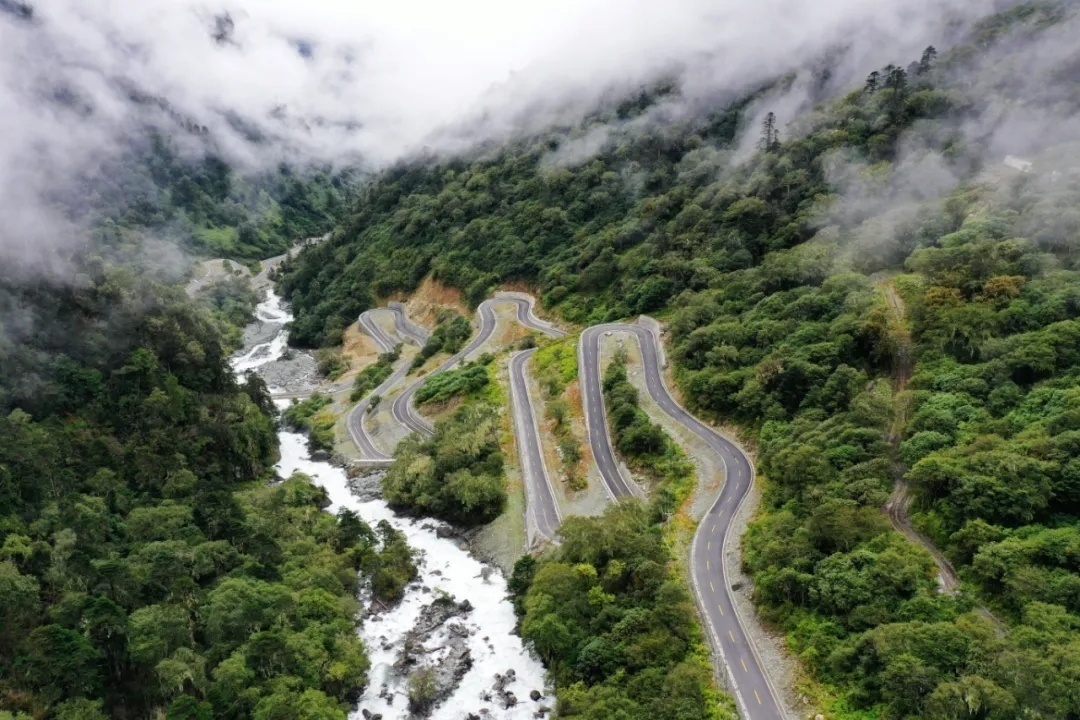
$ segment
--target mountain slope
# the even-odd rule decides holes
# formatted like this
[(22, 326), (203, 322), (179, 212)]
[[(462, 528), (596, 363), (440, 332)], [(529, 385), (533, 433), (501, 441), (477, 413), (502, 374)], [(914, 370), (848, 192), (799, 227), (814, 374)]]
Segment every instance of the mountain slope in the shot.
[[(1080, 631), (1075, 554), (1078, 520), (1074, 402), (1079, 357), (1074, 357), (1080, 189), (1079, 131), (1070, 120), (1080, 105), (1076, 9), (1064, 3), (1027, 3), (985, 20), (962, 45), (874, 71), (863, 86), (784, 125), (763, 127), (757, 153), (750, 148), (758, 129), (744, 127), (752, 101), (674, 125), (634, 124), (635, 109), (599, 114), (586, 126), (522, 141), (474, 159), (397, 167), (374, 181), (330, 240), (285, 266), (282, 285), (298, 315), (293, 336), (299, 344), (320, 345), (378, 297), (412, 288), (429, 273), (480, 301), (495, 284), (513, 280), (540, 286), (545, 304), (578, 324), (593, 324), (651, 311), (667, 316), (679, 384), (692, 410), (737, 422), (758, 437), (765, 494), (762, 515), (748, 533), (746, 562), (756, 580), (755, 600), (819, 681), (820, 700), (837, 717), (1068, 717), (1077, 713), (1075, 663)], [(931, 557), (890, 528), (883, 514), (897, 460), (908, 464), (917, 526), (948, 554), (966, 584), (958, 598), (938, 594)], [(908, 305), (916, 363), (910, 386), (914, 408), (897, 456), (889, 441), (897, 403), (889, 376), (910, 350), (892, 331), (890, 310), (877, 285), (889, 275)], [(1013, 626), (1005, 636), (973, 609), (976, 592)], [(609, 139), (595, 155), (569, 163), (581, 140), (599, 128)]]

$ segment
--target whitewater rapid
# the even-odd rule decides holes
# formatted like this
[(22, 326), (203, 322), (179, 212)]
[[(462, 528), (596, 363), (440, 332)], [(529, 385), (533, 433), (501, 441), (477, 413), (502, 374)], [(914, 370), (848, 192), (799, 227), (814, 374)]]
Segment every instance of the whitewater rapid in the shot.
[(255, 315), (258, 322), (263, 325), (278, 326), (278, 330), (269, 341), (259, 343), (243, 354), (232, 359), (231, 365), (239, 380), (245, 373), (282, 358), (286, 351), (288, 335), (284, 330), (284, 325), (292, 319), (282, 299), (271, 288), (268, 292), (267, 298), (256, 307)]
[[(407, 633), (413, 628), (422, 608), (444, 593), (460, 601), (468, 600), (474, 609), (464, 618), (449, 622), (464, 624), (471, 632), (467, 641), (473, 663), (454, 692), (429, 716), (436, 720), (463, 720), (473, 713), (489, 712), (481, 717), (511, 720), (529, 720), (541, 705), (554, 706), (554, 698), (546, 696), (536, 703), (529, 698), (534, 689), (546, 695), (543, 666), (514, 633), (515, 617), (504, 578), (498, 569), (478, 562), (452, 539), (437, 537), (437, 521), (409, 519), (396, 514), (381, 500), (362, 501), (351, 492), (345, 471), (326, 462), (312, 460), (303, 435), (282, 431), (279, 435), (281, 458), (276, 468), (283, 478), (300, 471), (325, 488), (332, 503), (331, 513), (349, 507), (373, 527), (383, 519), (406, 536), (409, 546), (420, 552), (418, 580), (408, 586), (403, 600), (391, 610), (365, 619), (360, 632), (371, 661), (368, 686), (351, 718), (361, 718), (363, 710), (382, 715), (384, 720), (407, 720), (414, 716), (409, 712), (405, 682), (392, 671)], [(281, 325), (273, 339), (259, 344), (234, 358), (233, 369), (240, 375), (281, 358), (287, 347), (287, 334), (283, 326), (292, 319), (283, 301), (271, 291), (255, 312), (261, 323)], [(505, 709), (492, 689), (496, 676), (512, 669), (516, 678), (503, 686), (515, 695), (519, 704)], [(439, 639), (445, 637), (445, 628), (427, 644), (432, 661), (439, 662)]]

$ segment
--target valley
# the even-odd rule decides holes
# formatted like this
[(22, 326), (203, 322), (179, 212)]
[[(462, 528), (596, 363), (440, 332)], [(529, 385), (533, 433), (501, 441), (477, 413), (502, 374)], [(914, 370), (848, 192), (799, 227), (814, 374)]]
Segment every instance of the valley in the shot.
[(1066, 0), (833, 0), (824, 4), (589, 1), (564, 7), (419, 0), (383, 3), (144, 0), (140, 3), (0, 1), (0, 429), (0, 720), (1075, 720), (1080, 717), (1080, 62), (1080, 4)]

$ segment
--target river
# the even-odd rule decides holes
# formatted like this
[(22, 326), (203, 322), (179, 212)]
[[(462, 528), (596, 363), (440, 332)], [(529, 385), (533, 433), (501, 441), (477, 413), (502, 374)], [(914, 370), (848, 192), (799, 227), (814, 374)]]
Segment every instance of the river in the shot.
[[(403, 601), (390, 611), (367, 616), (360, 631), (371, 661), (368, 686), (351, 717), (360, 719), (364, 710), (388, 720), (403, 720), (414, 717), (408, 710), (406, 679), (393, 668), (408, 632), (414, 628), (423, 608), (444, 592), (459, 602), (468, 600), (473, 609), (464, 617), (450, 621), (424, 645), (426, 663), (437, 666), (442, 660), (447, 633), (462, 625), (469, 635), (465, 640), (472, 664), (452, 694), (429, 715), (436, 720), (464, 720), (471, 717), (527, 720), (542, 706), (555, 704), (551, 696), (532, 701), (529, 694), (535, 690), (546, 694), (543, 666), (513, 632), (516, 618), (508, 598), (506, 582), (499, 570), (476, 560), (453, 539), (437, 536), (438, 521), (410, 519), (396, 514), (381, 500), (361, 500), (351, 492), (344, 469), (311, 458), (303, 435), (279, 431), (281, 458), (276, 470), (284, 478), (298, 471), (310, 476), (327, 491), (332, 502), (331, 513), (345, 507), (353, 510), (372, 526), (384, 519), (406, 536), (409, 546), (421, 553), (418, 580), (408, 586)], [(257, 327), (247, 334), (250, 345), (233, 358), (233, 368), (240, 374), (277, 362), (286, 351), (287, 335), (283, 325), (292, 319), (285, 304), (271, 291), (257, 310)], [(506, 675), (513, 669), (513, 678), (500, 686), (515, 696), (518, 704), (505, 708), (505, 695), (493, 689), (497, 674)]]

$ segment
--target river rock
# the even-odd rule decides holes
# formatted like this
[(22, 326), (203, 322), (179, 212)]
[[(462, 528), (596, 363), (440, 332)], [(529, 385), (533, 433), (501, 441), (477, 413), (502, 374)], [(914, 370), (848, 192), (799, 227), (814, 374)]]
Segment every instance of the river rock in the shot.
[(268, 385), (288, 393), (298, 393), (311, 392), (318, 388), (320, 381), (317, 371), (317, 364), (313, 356), (307, 353), (291, 351), (281, 358), (261, 366), (257, 370), (257, 374), (264, 379)]
[(359, 468), (349, 468), (347, 472), (349, 476), (348, 485), (351, 492), (362, 502), (370, 501), (381, 497), (381, 482), (386, 473), (385, 470), (375, 470)]
[(534, 689), (530, 693), (530, 698), (535, 702), (537, 702), (542, 698), (542, 694), (538, 690)]
[(467, 602), (457, 603), (452, 597), (442, 596), (423, 608), (415, 625), (406, 635), (395, 667), (404, 677), (422, 668), (433, 672), (434, 697), (422, 713), (426, 715), (449, 697), (458, 686), (464, 676), (472, 666), (472, 656), (467, 642), (472, 632), (461, 622), (449, 622), (456, 618), (464, 618), (473, 608)]
[(496, 673), (493, 685), (494, 694), (498, 697), (500, 703), (504, 708), (508, 709), (518, 704), (518, 699), (514, 693), (506, 689), (506, 686), (512, 683), (516, 680), (516, 673), (514, 669), (510, 669), (504, 674)]
[(451, 618), (458, 617), (465, 617), (472, 609), (471, 604), (455, 602), (454, 598), (445, 595), (438, 598), (423, 608), (416, 623), (406, 636), (406, 647), (409, 643), (418, 641), (422, 642), (428, 639)]

